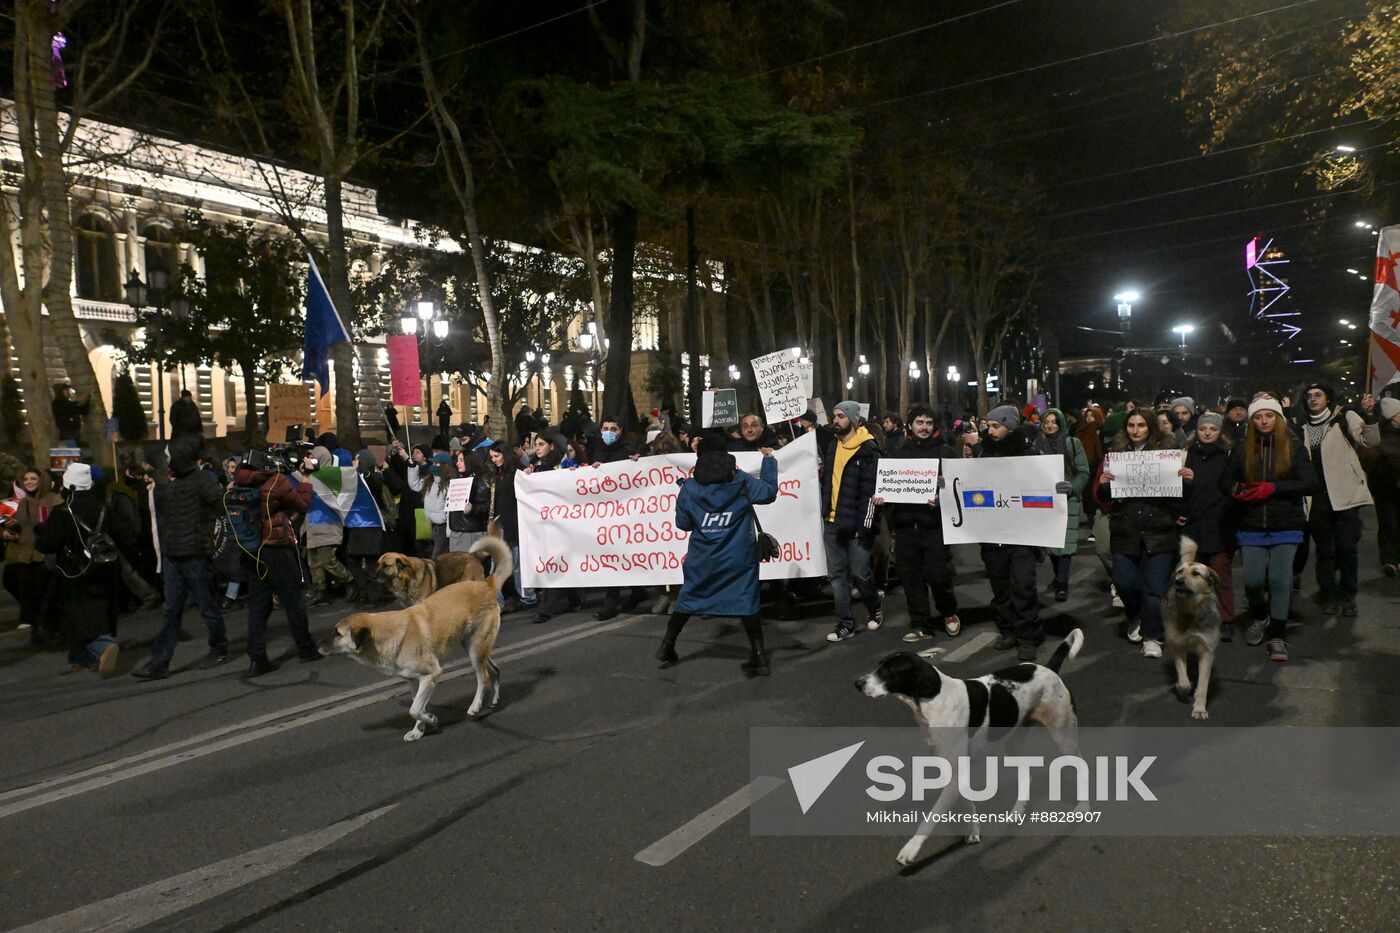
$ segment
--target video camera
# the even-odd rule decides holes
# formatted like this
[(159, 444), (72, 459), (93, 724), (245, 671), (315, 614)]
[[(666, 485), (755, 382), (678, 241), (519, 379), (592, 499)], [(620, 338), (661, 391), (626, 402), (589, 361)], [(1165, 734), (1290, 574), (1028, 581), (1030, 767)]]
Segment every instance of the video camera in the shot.
[(275, 445), (264, 449), (249, 449), (240, 456), (238, 465), (240, 469), (285, 473), (292, 473), (298, 470), (307, 452), (311, 449), (311, 445), (304, 443)]

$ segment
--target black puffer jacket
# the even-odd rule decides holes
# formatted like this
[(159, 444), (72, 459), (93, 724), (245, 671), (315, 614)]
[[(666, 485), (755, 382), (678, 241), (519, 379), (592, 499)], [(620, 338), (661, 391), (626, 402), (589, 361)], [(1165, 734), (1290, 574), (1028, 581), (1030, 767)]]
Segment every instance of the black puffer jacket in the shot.
[(490, 499), (490, 484), (482, 474), (486, 468), (478, 467), (475, 473), (466, 511), (448, 511), (448, 531), (459, 533), (478, 533), (485, 532), (487, 527)]
[(121, 583), (120, 567), (117, 562), (102, 564), (91, 562), (82, 555), (83, 542), (89, 534), (78, 529), (74, 516), (90, 531), (100, 530), (109, 535), (120, 552), (130, 554), (135, 547), (137, 531), (104, 507), (104, 497), (101, 491), (92, 489), (65, 494), (66, 504), (51, 510), (47, 521), (35, 528), (35, 547), (39, 553), (56, 555), (56, 575), (53, 593), (54, 605), (64, 637), (71, 645), (84, 643), (103, 634), (115, 634), (117, 597)]
[[(913, 530), (920, 533), (937, 532), (941, 537), (941, 519), (937, 506), (901, 503), (882, 506), (889, 529), (893, 532)], [(936, 458), (943, 459), (956, 458), (956, 451), (945, 441), (941, 432), (935, 432), (930, 438), (922, 439), (912, 435), (906, 438), (896, 447), (886, 451), (885, 458), (890, 460), (903, 459)]]
[(166, 558), (189, 558), (208, 557), (212, 552), (215, 523), (222, 511), (223, 489), (214, 475), (197, 467), (200, 437), (192, 435), (184, 435), (170, 443), (170, 461), (174, 479), (156, 486), (155, 495), (158, 534), (162, 553)]
[(1194, 473), (1192, 481), (1184, 484), (1183, 510), (1187, 520), (1180, 532), (1195, 541), (1201, 555), (1232, 551), (1234, 547), (1233, 521), (1235, 504), (1231, 496), (1234, 479), (1234, 451), (1220, 442), (1206, 445), (1197, 440), (1188, 448), (1184, 466)]
[(1178, 497), (1146, 497), (1112, 498), (1111, 483), (1104, 480), (1101, 473), (1095, 487), (1096, 500), (1110, 515), (1110, 552), (1132, 557), (1165, 552), (1177, 552), (1181, 532), (1176, 520), (1183, 514), (1183, 500)]
[[(866, 433), (866, 438), (852, 454), (843, 467), (834, 521), (837, 532), (842, 535), (860, 535), (868, 538), (874, 535), (874, 507), (871, 501), (875, 490), (880, 452), (879, 444)], [(825, 451), (822, 458), (820, 480), (822, 516), (824, 520), (830, 513), (832, 497), (832, 479), (837, 449), (841, 442), (838, 438)]]
[[(1253, 502), (1236, 502), (1237, 510), (1236, 531), (1244, 532), (1300, 531), (1306, 527), (1307, 517), (1304, 501), (1306, 497), (1317, 494), (1322, 488), (1315, 466), (1308, 456), (1301, 440), (1290, 434), (1292, 462), (1288, 477), (1276, 478), (1274, 463), (1266, 442), (1259, 476), (1254, 479), (1258, 482), (1272, 482), (1276, 486), (1273, 495), (1265, 500)], [(1249, 483), (1245, 475), (1245, 451), (1241, 449), (1234, 452), (1234, 478), (1237, 483)]]

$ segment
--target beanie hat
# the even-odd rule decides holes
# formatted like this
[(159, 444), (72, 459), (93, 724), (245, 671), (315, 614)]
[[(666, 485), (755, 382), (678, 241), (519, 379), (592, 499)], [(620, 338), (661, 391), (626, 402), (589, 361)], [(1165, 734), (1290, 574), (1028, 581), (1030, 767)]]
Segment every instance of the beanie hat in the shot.
[(1223, 418), (1220, 414), (1213, 412), (1206, 412), (1199, 416), (1197, 420), (1197, 426), (1206, 425), (1213, 425), (1218, 429), (1223, 428)]
[(1311, 382), (1304, 387), (1301, 394), (1305, 396), (1308, 391), (1315, 389), (1322, 391), (1325, 395), (1329, 405), (1334, 404), (1336, 399), (1336, 391), (1328, 384), (1320, 382)]
[(1193, 412), (1195, 411), (1196, 405), (1195, 401), (1192, 397), (1183, 396), (1171, 400), (1170, 404), (1171, 408), (1184, 407)]
[(1379, 400), (1379, 407), (1382, 419), (1389, 420), (1400, 414), (1400, 398), (1383, 398)]
[(988, 412), (986, 420), (990, 422), (996, 422), (1010, 429), (1019, 428), (1021, 421), (1021, 415), (1013, 405), (1001, 405)]
[(1282, 407), (1279, 401), (1269, 396), (1265, 396), (1252, 401), (1248, 407), (1248, 416), (1251, 417), (1258, 411), (1273, 411), (1281, 418), (1284, 414)]
[(374, 472), (378, 464), (375, 454), (370, 449), (363, 449), (356, 454), (358, 469), (359, 473), (367, 475)]
[(1248, 404), (1245, 400), (1236, 398), (1226, 401), (1225, 410), (1227, 413), (1236, 408), (1247, 408)]
[(709, 454), (728, 454), (728, 446), (724, 437), (716, 433), (706, 433), (700, 440), (697, 449), (697, 455), (702, 456)]
[(853, 424), (859, 424), (860, 420), (860, 407), (858, 403), (852, 400), (844, 400), (834, 405), (834, 410), (844, 413)]
[(78, 462), (68, 464), (63, 475), (63, 487), (78, 490), (90, 490), (93, 484), (91, 467), (87, 464)]

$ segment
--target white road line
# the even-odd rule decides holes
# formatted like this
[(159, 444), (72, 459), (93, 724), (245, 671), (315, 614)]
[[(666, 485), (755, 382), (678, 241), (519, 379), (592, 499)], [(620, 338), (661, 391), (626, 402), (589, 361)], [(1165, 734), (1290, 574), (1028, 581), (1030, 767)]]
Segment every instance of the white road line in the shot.
[(949, 662), (962, 662), (993, 642), (998, 636), (993, 632), (984, 632), (975, 636), (969, 641), (946, 655), (943, 660)]
[(635, 860), (656, 867), (664, 866), (729, 820), (742, 813), (755, 801), (786, 783), (783, 779), (773, 776), (762, 776), (700, 814), (674, 831), (635, 855)]
[[(393, 679), (338, 694), (328, 700), (305, 704), (263, 716), (113, 762), (6, 792), (0, 799), (13, 801), (0, 806), (0, 819), (241, 745), (381, 702), (404, 689), (405, 681)], [(634, 615), (601, 625), (593, 625), (547, 641), (536, 639), (529, 646), (503, 652), (493, 658), (503, 664), (614, 630), (645, 617)], [(439, 684), (474, 672), (464, 659), (439, 678)]]
[(393, 809), (396, 803), (306, 834), (285, 840), (57, 915), (14, 929), (9, 933), (65, 933), (78, 930), (111, 933), (137, 929), (281, 871), (303, 860)]

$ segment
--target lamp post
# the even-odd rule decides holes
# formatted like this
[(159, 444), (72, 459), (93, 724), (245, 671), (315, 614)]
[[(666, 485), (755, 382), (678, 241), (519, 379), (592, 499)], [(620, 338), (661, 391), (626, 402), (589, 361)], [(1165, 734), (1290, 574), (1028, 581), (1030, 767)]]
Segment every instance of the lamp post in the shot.
[(169, 290), (169, 274), (162, 268), (157, 266), (148, 270), (150, 281), (149, 285), (141, 280), (139, 273), (133, 268), (124, 288), (126, 303), (136, 311), (152, 306), (155, 314), (151, 322), (153, 326), (152, 342), (157, 368), (158, 439), (164, 441), (166, 437), (165, 382), (166, 367), (161, 338), (165, 317), (168, 310), (175, 319), (184, 320), (189, 316), (189, 301), (181, 294), (170, 295)]
[(1195, 330), (1194, 325), (1187, 323), (1182, 323), (1173, 327), (1172, 331), (1180, 336), (1180, 344), (1182, 360), (1186, 361), (1187, 341), (1187, 336)]

